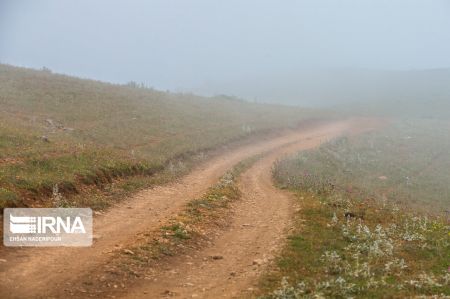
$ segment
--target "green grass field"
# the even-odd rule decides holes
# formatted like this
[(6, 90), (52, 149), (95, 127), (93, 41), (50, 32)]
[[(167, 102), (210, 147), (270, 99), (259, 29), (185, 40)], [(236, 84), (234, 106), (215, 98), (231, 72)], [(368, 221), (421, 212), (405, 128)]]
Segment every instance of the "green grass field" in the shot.
[(450, 150), (450, 121), (413, 119), (409, 120), (394, 121), (386, 128), (368, 133), (361, 136), (339, 139), (322, 146), (318, 150), (307, 153), (302, 153), (288, 161), (279, 164), (277, 178), (289, 187), (293, 186), (305, 189), (315, 189), (315, 184), (324, 180), (338, 188), (344, 189), (355, 196), (375, 198), (389, 202), (393, 202), (404, 207), (429, 212), (442, 213), (449, 208), (450, 200)]
[(156, 183), (148, 178), (169, 168), (170, 173), (182, 171), (189, 167), (189, 159), (228, 142), (273, 129), (295, 126), (301, 121), (316, 113), (304, 109), (271, 105), (255, 104), (228, 97), (205, 98), (189, 94), (178, 94), (162, 92), (133, 85), (115, 85), (54, 74), (46, 70), (40, 71), (0, 65), (0, 207), (27, 206), (55, 206), (54, 198), (71, 197), (70, 201), (56, 204), (104, 206), (106, 201), (96, 204), (96, 200), (89, 201), (79, 194), (88, 189), (91, 197), (100, 196), (99, 191), (111, 187), (111, 183), (115, 181), (114, 187), (119, 194)]
[(279, 258), (277, 265), (261, 279), (261, 297), (268, 298), (407, 298), (417, 296), (435, 296), (443, 298), (450, 295), (450, 235), (447, 215), (443, 211), (450, 205), (449, 188), (449, 139), (450, 127), (447, 121), (416, 120), (396, 122), (379, 131), (334, 141), (322, 146), (317, 150), (302, 153), (278, 162), (274, 169), (274, 177), (279, 186), (293, 191), (301, 207), (295, 217), (295, 228)]

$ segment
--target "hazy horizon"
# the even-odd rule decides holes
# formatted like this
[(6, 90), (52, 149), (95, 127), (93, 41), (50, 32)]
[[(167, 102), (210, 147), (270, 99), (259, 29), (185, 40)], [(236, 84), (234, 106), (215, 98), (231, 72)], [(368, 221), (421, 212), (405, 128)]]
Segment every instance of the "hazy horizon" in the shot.
[[(143, 82), (148, 86), (163, 90), (194, 92), (202, 94), (231, 94), (252, 100), (262, 97), (256, 89), (261, 84), (268, 90), (271, 80), (292, 80), (306, 73), (319, 73), (325, 70), (412, 70), (450, 68), (450, 2), (442, 0), (426, 1), (415, 0), (383, 1), (354, 0), (288, 1), (281, 3), (274, 1), (230, 1), (224, 2), (200, 1), (79, 1), (75, 2), (47, 0), (37, 2), (5, 0), (0, 5), (0, 62), (14, 65), (35, 68), (47, 67), (56, 72), (114, 83)], [(275, 90), (281, 88), (274, 83), (272, 100), (278, 96)]]

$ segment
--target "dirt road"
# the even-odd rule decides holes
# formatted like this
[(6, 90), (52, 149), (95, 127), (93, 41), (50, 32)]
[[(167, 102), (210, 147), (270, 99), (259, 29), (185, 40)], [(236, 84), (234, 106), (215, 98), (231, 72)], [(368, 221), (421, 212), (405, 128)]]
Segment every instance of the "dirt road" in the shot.
[[(238, 148), (212, 159), (201, 165), (178, 182), (144, 191), (112, 208), (105, 214), (94, 218), (94, 232), (96, 239), (93, 246), (88, 248), (4, 248), (0, 253), (1, 258), (7, 261), (0, 263), (0, 298), (46, 298), (59, 289), (67, 288), (66, 282), (82, 277), (84, 273), (108, 263), (108, 255), (104, 253), (118, 247), (132, 245), (139, 233), (152, 227), (157, 227), (172, 215), (180, 211), (188, 201), (201, 195), (226, 171), (241, 160), (259, 153), (268, 151), (271, 152), (243, 174), (240, 183), (244, 198), (233, 207), (236, 212), (232, 220), (232, 227), (217, 238), (212, 246), (199, 252), (188, 262), (182, 257), (174, 257), (172, 271), (160, 273), (158, 280), (150, 282), (144, 281), (131, 289), (127, 296), (131, 298), (154, 298), (169, 290), (180, 297), (231, 297), (251, 287), (258, 274), (282, 242), (278, 242), (288, 225), (292, 206), (288, 195), (272, 186), (270, 176), (270, 169), (274, 160), (285, 153), (316, 146), (321, 142), (339, 135), (349, 130), (355, 125), (355, 121), (341, 121), (295, 132), (289, 132), (279, 137)], [(204, 261), (204, 257), (219, 253), (224, 259), (212, 261)]]

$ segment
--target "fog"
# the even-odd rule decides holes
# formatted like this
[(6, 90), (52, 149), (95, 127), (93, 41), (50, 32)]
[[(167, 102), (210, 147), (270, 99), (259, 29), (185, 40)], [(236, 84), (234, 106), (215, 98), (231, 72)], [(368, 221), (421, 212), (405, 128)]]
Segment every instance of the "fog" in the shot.
[[(255, 101), (310, 105), (332, 104), (359, 99), (378, 86), (404, 80), (405, 76), (413, 76), (423, 92), (435, 78), (422, 70), (446, 68), (450, 66), (450, 2), (445, 0), (384, 0), (242, 1), (181, 0), (141, 1), (81, 0), (73, 1), (51, 0), (30, 1), (14, 0), (0, 0), (0, 62), (35, 68), (47, 67), (55, 72), (119, 83), (135, 81), (157, 89), (199, 93), (207, 95), (229, 94)], [(449, 77), (447, 71), (443, 69), (444, 78), (438, 89), (445, 85)]]

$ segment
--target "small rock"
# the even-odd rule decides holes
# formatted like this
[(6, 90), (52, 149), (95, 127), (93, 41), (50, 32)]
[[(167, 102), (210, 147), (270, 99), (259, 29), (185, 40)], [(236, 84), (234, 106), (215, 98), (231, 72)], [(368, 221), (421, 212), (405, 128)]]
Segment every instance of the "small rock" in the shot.
[(0, 259), (0, 262), (7, 262), (7, 260), (5, 259)]
[(259, 266), (265, 263), (264, 262), (264, 261), (260, 259), (256, 259), (253, 261), (253, 265), (258, 265)]
[(236, 276), (236, 272), (230, 272), (230, 276)]
[(214, 260), (219, 260), (223, 259), (223, 256), (219, 255), (215, 255), (210, 257)]
[(162, 294), (162, 295), (171, 296), (175, 295), (175, 293), (169, 290), (165, 290)]
[(54, 127), (55, 125), (52, 119), (47, 119), (45, 120), (48, 126)]
[(134, 255), (135, 253), (132, 251), (128, 249), (124, 249), (123, 252), (126, 254)]
[(43, 135), (45, 136), (41, 136), (41, 140), (48, 143), (50, 142), (47, 136)]

